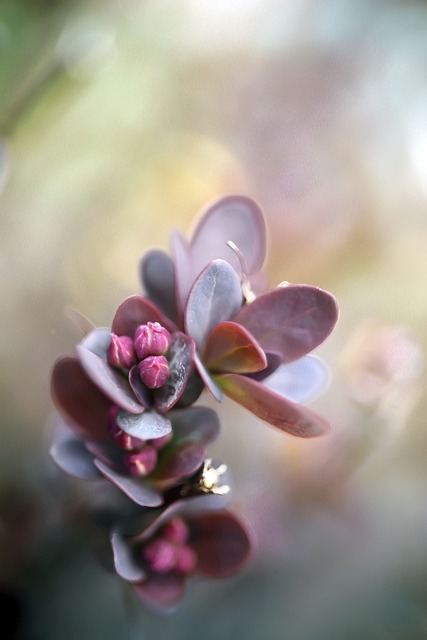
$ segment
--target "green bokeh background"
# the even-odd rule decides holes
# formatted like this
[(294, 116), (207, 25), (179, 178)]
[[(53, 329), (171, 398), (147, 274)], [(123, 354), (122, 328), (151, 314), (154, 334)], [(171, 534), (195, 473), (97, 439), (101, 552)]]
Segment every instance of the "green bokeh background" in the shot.
[[(1, 427), (0, 468), (0, 588), (19, 608), (19, 623), (13, 638), (29, 640), (136, 638), (284, 640), (415, 640), (427, 637), (427, 439), (424, 352), (426, 347), (427, 199), (427, 3), (420, 0), (112, 0), (77, 2), (2, 0), (0, 4), (0, 385)], [(143, 251), (153, 246), (167, 248), (170, 228), (188, 229), (197, 211), (210, 199), (232, 191), (251, 195), (263, 209), (269, 229), (268, 277), (273, 285), (283, 280), (312, 283), (334, 292), (342, 313), (338, 329), (318, 351), (331, 367), (331, 381), (325, 394), (311, 405), (331, 420), (332, 434), (316, 442), (300, 442), (277, 432), (226, 400), (222, 408), (223, 433), (211, 452), (230, 463), (235, 485), (234, 508), (249, 521), (259, 542), (249, 566), (239, 576), (225, 581), (192, 583), (182, 607), (172, 618), (160, 619), (125, 602), (119, 579), (105, 572), (91, 553), (91, 538), (81, 521), (86, 485), (63, 478), (48, 459), (51, 365), (59, 354), (72, 352), (79, 335), (66, 315), (67, 308), (77, 308), (96, 324), (107, 327), (120, 300), (139, 290), (137, 264)], [(386, 380), (370, 403), (363, 401), (379, 381), (369, 367), (380, 368)], [(391, 328), (401, 327), (384, 346), (380, 335)]]

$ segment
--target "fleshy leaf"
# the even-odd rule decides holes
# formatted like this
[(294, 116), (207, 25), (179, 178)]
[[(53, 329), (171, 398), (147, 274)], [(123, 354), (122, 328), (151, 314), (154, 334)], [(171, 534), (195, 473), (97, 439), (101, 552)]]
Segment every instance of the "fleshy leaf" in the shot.
[(155, 303), (162, 312), (168, 317), (175, 321), (177, 318), (177, 313), (175, 297), (175, 284), (174, 267), (173, 262), (169, 256), (161, 250), (154, 249), (145, 253), (140, 262), (140, 270), (141, 280), (145, 291), (150, 300)]
[(66, 427), (58, 416), (55, 422), (55, 431), (53, 441), (50, 450), (50, 455), (59, 468), (72, 476), (83, 479), (89, 479), (98, 478), (100, 475), (93, 462), (93, 456), (86, 448), (83, 441), (75, 436)]
[(220, 578), (228, 576), (238, 571), (247, 559), (251, 550), (251, 541), (247, 532), (241, 523), (230, 513), (223, 511), (221, 512), (209, 512), (189, 520), (191, 535), (191, 545), (197, 555), (197, 564), (196, 569), (197, 573), (214, 578)]
[(153, 474), (153, 478), (164, 480), (180, 478), (193, 474), (203, 463), (205, 456), (205, 447), (201, 444), (190, 442), (185, 442), (177, 446), (171, 448), (162, 452), (161, 461)]
[(109, 331), (104, 329), (97, 329), (85, 337), (82, 342), (77, 345), (77, 353), (81, 364), (86, 373), (98, 388), (116, 404), (130, 412), (135, 413), (141, 412), (144, 408), (136, 399), (127, 379), (119, 372), (114, 370), (108, 363), (106, 359), (106, 351), (110, 343), (111, 335)]
[(123, 464), (123, 451), (116, 446), (112, 441), (108, 442), (104, 442), (86, 441), (85, 444), (87, 451), (91, 453), (93, 457), (103, 462), (113, 468), (121, 469)]
[(174, 408), (184, 408), (194, 404), (198, 399), (203, 391), (205, 386), (198, 372), (197, 368), (193, 368), (192, 372), (191, 372), (185, 387), (184, 391)]
[(184, 585), (185, 581), (182, 575), (175, 573), (170, 573), (165, 575), (156, 574), (150, 575), (146, 581), (133, 584), (132, 586), (136, 595), (141, 601), (145, 605), (156, 613), (172, 613), (175, 609), (176, 605), (183, 596), (184, 592)]
[(133, 414), (120, 410), (116, 416), (117, 425), (125, 432), (129, 435), (144, 440), (159, 438), (166, 435), (171, 432), (172, 428), (170, 420), (164, 416), (154, 411), (148, 411), (137, 414)]
[(190, 249), (193, 266), (200, 272), (214, 258), (222, 258), (231, 264), (237, 273), (241, 276), (241, 266), (239, 260), (227, 245), (227, 241), (232, 240), (243, 255), (248, 269), (248, 276), (260, 270), (265, 260), (266, 248), (266, 234), (265, 225), (262, 213), (257, 204), (249, 198), (241, 195), (230, 195), (219, 198), (198, 215), (190, 243)]
[(172, 336), (172, 342), (167, 354), (169, 366), (169, 378), (164, 385), (157, 390), (155, 394), (155, 406), (161, 412), (165, 412), (172, 408), (177, 402), (183, 393), (188, 380), (193, 368), (193, 362), (195, 351), (195, 344), (193, 339), (186, 335), (180, 332), (175, 332)]
[(140, 563), (137, 562), (131, 544), (118, 533), (116, 532), (111, 535), (111, 542), (115, 569), (119, 576), (130, 582), (139, 582), (145, 579), (146, 575)]
[(77, 358), (65, 357), (57, 361), (54, 366), (51, 379), (51, 393), (58, 410), (69, 418), (69, 425), (77, 435), (85, 438), (106, 440), (109, 436), (106, 428), (107, 420), (107, 414), (111, 403), (86, 374)]
[(185, 324), (186, 332), (193, 337), (198, 348), (202, 349), (209, 333), (218, 323), (231, 318), (237, 313), (242, 304), (242, 294), (240, 281), (234, 269), (224, 260), (212, 260), (195, 281), (189, 293), (185, 315)]
[(208, 407), (198, 406), (179, 410), (175, 410), (169, 414), (172, 423), (174, 439), (178, 441), (182, 440), (205, 444), (213, 442), (219, 434), (220, 428), (220, 423), (218, 415), (214, 410)]
[(262, 419), (274, 426), (294, 436), (308, 438), (323, 435), (329, 431), (329, 424), (324, 419), (308, 409), (294, 404), (282, 396), (272, 391), (253, 379), (235, 374), (225, 374), (215, 377), (223, 392), (228, 396)]
[(319, 288), (308, 285), (288, 285), (273, 289), (259, 296), (251, 303), (244, 306), (233, 320), (249, 330), (264, 350), (277, 352), (282, 354), (284, 363), (290, 362), (299, 358), (311, 351), (323, 342), (335, 326), (338, 316), (338, 308), (335, 298), (329, 293)]
[(255, 373), (247, 374), (250, 378), (260, 381), (263, 380), (269, 376), (281, 365), (282, 361), (282, 355), (274, 352), (265, 351), (265, 355), (267, 360), (267, 364), (266, 368)]
[(176, 326), (160, 311), (156, 305), (149, 300), (139, 295), (133, 295), (124, 300), (118, 307), (112, 323), (112, 331), (118, 335), (126, 335), (133, 338), (136, 328), (140, 325), (150, 322), (158, 322), (167, 329), (172, 332), (176, 330)]
[(289, 363), (281, 366), (272, 374), (263, 380), (263, 385), (285, 397), (293, 402), (300, 403), (305, 403), (314, 399), (324, 388), (328, 382), (329, 374), (326, 364), (318, 358), (309, 355)]
[(201, 379), (205, 385), (217, 401), (221, 402), (223, 398), (223, 395), (221, 390), (213, 379), (210, 375), (206, 368), (196, 353), (194, 359), (194, 361)]
[(137, 364), (130, 369), (128, 377), (129, 382), (130, 386), (138, 401), (145, 409), (149, 409), (152, 405), (151, 393), (147, 387), (142, 383)]
[(114, 484), (134, 502), (141, 506), (148, 507), (157, 507), (163, 504), (163, 500), (162, 495), (145, 480), (140, 478), (134, 478), (120, 473), (112, 469), (99, 460), (94, 460), (94, 464), (104, 476)]
[(238, 324), (230, 321), (226, 321), (220, 323), (213, 328), (208, 337), (205, 350), (204, 360), (209, 370), (219, 372), (246, 373), (251, 373), (259, 371), (266, 368), (267, 364), (267, 359), (265, 353), (250, 333), (245, 328)]

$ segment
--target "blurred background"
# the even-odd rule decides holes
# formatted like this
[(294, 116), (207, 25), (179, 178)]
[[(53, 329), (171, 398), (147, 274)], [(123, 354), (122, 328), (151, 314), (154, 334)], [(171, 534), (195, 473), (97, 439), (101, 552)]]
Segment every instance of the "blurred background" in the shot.
[[(226, 640), (242, 635), (248, 640), (412, 640), (427, 638), (427, 406), (425, 366), (427, 301), (427, 2), (421, 0), (128, 0), (0, 0), (0, 396), (1, 410), (0, 485), (0, 598), (8, 606), (1, 637), (25, 640), (156, 638)], [(332, 370), (328, 391), (310, 406), (331, 420), (332, 433), (319, 441), (300, 441), (275, 431), (229, 401), (222, 406), (223, 433), (211, 452), (230, 463), (235, 485), (234, 508), (250, 523), (259, 542), (249, 567), (231, 580), (190, 584), (187, 597), (173, 618), (159, 619), (144, 611), (125, 608), (119, 579), (105, 572), (92, 553), (90, 537), (80, 522), (86, 487), (59, 474), (49, 459), (50, 370), (57, 356), (72, 352), (80, 336), (67, 316), (67, 307), (77, 308), (99, 326), (109, 326), (116, 306), (126, 296), (140, 291), (136, 268), (142, 252), (153, 246), (167, 249), (170, 228), (188, 229), (196, 213), (208, 200), (232, 191), (252, 196), (263, 209), (269, 229), (268, 275), (272, 286), (283, 280), (314, 284), (334, 292), (342, 308), (339, 327), (318, 352)]]

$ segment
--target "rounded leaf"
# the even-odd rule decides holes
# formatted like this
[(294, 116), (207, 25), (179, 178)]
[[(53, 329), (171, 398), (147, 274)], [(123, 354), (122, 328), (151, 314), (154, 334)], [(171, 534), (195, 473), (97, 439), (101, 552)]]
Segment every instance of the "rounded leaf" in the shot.
[(233, 515), (226, 511), (219, 512), (208, 512), (196, 517), (189, 519), (190, 533), (190, 544), (197, 555), (196, 573), (215, 578), (220, 578), (228, 576), (238, 571), (249, 557), (251, 549), (251, 541), (248, 533), (240, 521)]
[(85, 337), (83, 341), (77, 345), (77, 354), (81, 364), (86, 373), (98, 388), (109, 397), (111, 401), (130, 412), (137, 413), (141, 412), (144, 408), (136, 399), (127, 379), (120, 372), (113, 369), (108, 363), (106, 357), (106, 352), (111, 339), (111, 335), (109, 331), (104, 329), (97, 329)]
[(255, 338), (264, 350), (281, 353), (284, 363), (290, 362), (305, 355), (321, 344), (332, 331), (338, 318), (338, 308), (335, 298), (329, 293), (319, 288), (308, 285), (288, 285), (273, 289), (259, 296), (252, 302), (243, 306), (234, 319), (234, 321), (244, 326)]
[(325, 363), (321, 359), (308, 355), (295, 361), (281, 366), (273, 373), (263, 380), (263, 385), (285, 397), (293, 402), (300, 403), (305, 403), (311, 401), (321, 393), (327, 384), (329, 377), (329, 372)]
[(195, 344), (193, 339), (186, 335), (180, 332), (175, 332), (172, 337), (171, 345), (168, 351), (167, 356), (169, 367), (169, 377), (165, 383), (155, 392), (154, 400), (156, 408), (161, 412), (169, 411), (178, 401), (183, 394), (193, 368), (193, 361), (195, 353)]
[(104, 477), (111, 481), (115, 485), (136, 504), (146, 507), (157, 507), (163, 504), (162, 494), (152, 487), (147, 480), (139, 478), (134, 478), (116, 471), (111, 468), (99, 460), (94, 460), (94, 464)]
[(53, 369), (51, 379), (51, 393), (58, 410), (68, 418), (67, 422), (76, 434), (85, 438), (101, 440), (107, 440), (109, 436), (107, 428), (107, 417), (108, 411), (111, 406), (111, 402), (98, 388), (86, 374), (77, 358), (65, 357), (56, 362)]
[(130, 582), (140, 582), (146, 578), (146, 574), (142, 568), (141, 564), (137, 562), (134, 554), (132, 545), (122, 536), (118, 533), (114, 532), (111, 537), (111, 542), (113, 554), (114, 567), (119, 576)]
[(234, 322), (228, 321), (224, 321), (215, 326), (210, 333), (208, 337), (205, 349), (204, 360), (208, 369), (215, 372), (248, 373), (252, 373), (265, 369), (267, 365), (267, 359), (263, 350), (249, 332), (242, 326)]
[(153, 475), (153, 479), (168, 480), (180, 478), (193, 474), (203, 463), (205, 456), (205, 449), (202, 444), (191, 442), (182, 442), (184, 443), (172, 447), (162, 452), (161, 459)]
[(218, 437), (220, 430), (220, 421), (216, 412), (208, 407), (199, 406), (178, 410), (174, 410), (169, 414), (172, 424), (174, 440), (178, 441), (182, 440), (189, 441), (196, 443), (207, 444), (212, 442)]
[(157, 574), (150, 575), (147, 580), (132, 585), (134, 592), (140, 601), (151, 610), (157, 613), (172, 613), (175, 609), (177, 604), (184, 594), (184, 588), (185, 580), (182, 575), (175, 573), (170, 573), (165, 575)]
[(268, 423), (294, 436), (308, 438), (323, 435), (329, 431), (329, 425), (327, 421), (308, 409), (294, 404), (281, 395), (269, 389), (262, 384), (250, 378), (233, 374), (224, 374), (215, 378), (225, 394)]
[(233, 194), (217, 199), (201, 212), (197, 218), (190, 242), (190, 248), (193, 266), (201, 271), (208, 262), (217, 258), (222, 258), (231, 264), (237, 273), (241, 276), (241, 266), (239, 260), (227, 245), (227, 241), (232, 240), (243, 255), (248, 269), (248, 276), (260, 270), (264, 262), (266, 253), (266, 232), (264, 220), (261, 210), (255, 202), (247, 197)]
[(186, 332), (193, 337), (198, 348), (202, 350), (208, 335), (213, 328), (222, 321), (231, 319), (241, 307), (242, 301), (241, 283), (234, 269), (226, 261), (218, 259), (209, 263), (195, 281), (190, 291), (185, 312), (185, 324)]
[(124, 432), (133, 437), (145, 440), (159, 438), (166, 435), (171, 432), (172, 428), (170, 420), (164, 416), (154, 411), (148, 411), (138, 414), (133, 414), (120, 410), (117, 414), (115, 419), (117, 424)]
[(218, 402), (221, 402), (223, 398), (223, 395), (221, 390), (213, 379), (208, 371), (196, 353), (194, 359), (195, 364), (200, 377), (204, 384)]
[(84, 442), (80, 439), (74, 436), (58, 416), (55, 420), (53, 441), (50, 450), (50, 455), (59, 468), (68, 474), (81, 479), (90, 479), (99, 478), (100, 474), (94, 465), (93, 456), (86, 448)]
[(143, 287), (149, 299), (156, 304), (161, 311), (169, 318), (175, 321), (177, 320), (177, 311), (175, 295), (175, 284), (174, 265), (172, 259), (163, 251), (154, 249), (145, 253), (140, 262), (140, 274)]
[(158, 322), (167, 329), (172, 332), (176, 330), (175, 324), (163, 314), (153, 302), (139, 295), (133, 295), (124, 300), (118, 307), (112, 322), (112, 331), (120, 336), (125, 335), (133, 337), (137, 327), (148, 322)]

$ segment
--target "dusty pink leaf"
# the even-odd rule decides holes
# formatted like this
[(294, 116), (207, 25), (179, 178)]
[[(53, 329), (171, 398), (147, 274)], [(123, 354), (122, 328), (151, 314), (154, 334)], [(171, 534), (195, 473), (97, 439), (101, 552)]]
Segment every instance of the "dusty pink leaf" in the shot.
[(86, 374), (77, 358), (65, 357), (57, 361), (54, 366), (51, 379), (51, 393), (58, 410), (68, 418), (67, 422), (76, 434), (85, 438), (107, 440), (109, 436), (106, 426), (108, 411), (112, 402), (102, 393)]
[(335, 325), (338, 317), (338, 308), (335, 298), (329, 293), (319, 288), (308, 285), (290, 285), (282, 287), (278, 287), (258, 296), (253, 302), (242, 307), (242, 308), (233, 320), (248, 329), (264, 350), (282, 353), (283, 363), (289, 362), (305, 355), (321, 344), (331, 332)]
[(156, 305), (149, 300), (139, 295), (133, 295), (124, 300), (118, 307), (112, 323), (112, 331), (118, 335), (127, 335), (133, 338), (136, 328), (140, 325), (146, 324), (148, 322), (158, 322), (167, 329), (172, 332), (176, 330), (176, 326), (160, 311)]
[(264, 352), (250, 333), (245, 328), (238, 324), (230, 321), (225, 321), (216, 325), (210, 333), (208, 337), (205, 349), (204, 360), (209, 370), (219, 372), (246, 373), (251, 373), (259, 371), (263, 369), (267, 366), (267, 360)]
[(251, 550), (251, 541), (246, 530), (236, 517), (226, 511), (208, 512), (188, 520), (191, 533), (191, 546), (197, 554), (197, 561), (196, 572), (209, 577), (220, 578), (231, 575), (239, 570), (247, 559)]
[(296, 405), (277, 393), (272, 391), (253, 379), (235, 374), (225, 374), (214, 377), (224, 393), (263, 420), (280, 429), (294, 436), (308, 438), (323, 435), (329, 431), (329, 424), (320, 416), (304, 407)]

